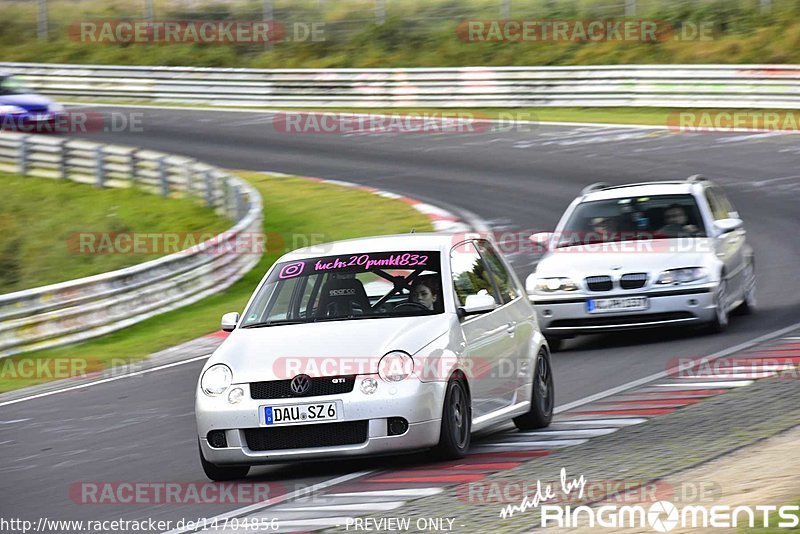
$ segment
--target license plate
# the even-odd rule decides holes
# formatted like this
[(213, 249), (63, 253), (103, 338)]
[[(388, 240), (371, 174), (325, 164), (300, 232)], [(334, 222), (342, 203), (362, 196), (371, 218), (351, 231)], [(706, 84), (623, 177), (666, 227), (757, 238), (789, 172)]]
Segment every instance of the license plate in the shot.
[(297, 423), (309, 423), (323, 421), (336, 420), (338, 417), (338, 408), (335, 402), (324, 403), (278, 406), (267, 406), (263, 407), (264, 421), (265, 425), (281, 425)]
[(623, 297), (621, 298), (593, 299), (587, 300), (587, 311), (590, 313), (597, 313), (621, 311), (638, 311), (645, 310), (649, 307), (648, 297)]

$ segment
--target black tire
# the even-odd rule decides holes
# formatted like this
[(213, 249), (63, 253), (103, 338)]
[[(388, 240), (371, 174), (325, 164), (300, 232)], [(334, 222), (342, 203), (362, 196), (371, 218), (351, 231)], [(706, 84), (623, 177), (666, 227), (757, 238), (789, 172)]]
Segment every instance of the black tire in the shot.
[(237, 480), (246, 477), (250, 469), (250, 466), (220, 466), (207, 461), (204, 457), (198, 441), (198, 450), (202, 467), (205, 474), (209, 479), (216, 482)]
[(727, 280), (725, 279), (723, 274), (715, 294), (716, 308), (715, 317), (707, 324), (707, 331), (712, 334), (721, 333), (727, 329), (729, 322), (729, 314), (726, 308), (727, 300)]
[(532, 430), (549, 426), (552, 420), (554, 405), (554, 384), (552, 368), (549, 355), (546, 349), (542, 348), (537, 356), (536, 366), (533, 378), (531, 407), (529, 412), (513, 419), (515, 426), (520, 430)]
[(564, 338), (546, 336), (547, 343), (551, 353), (559, 351), (563, 348)]
[(439, 444), (433, 449), (433, 454), (436, 458), (444, 460), (460, 459), (464, 457), (470, 446), (472, 416), (471, 403), (463, 380), (459, 378), (451, 378), (447, 385), (446, 393), (443, 406)]

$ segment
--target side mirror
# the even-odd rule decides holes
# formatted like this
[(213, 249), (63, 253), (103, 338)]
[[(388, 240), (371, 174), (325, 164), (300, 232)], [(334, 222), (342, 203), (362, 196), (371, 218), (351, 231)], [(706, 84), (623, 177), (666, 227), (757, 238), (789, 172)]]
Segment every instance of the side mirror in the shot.
[(714, 223), (717, 228), (724, 234), (738, 229), (743, 226), (743, 220), (736, 218), (728, 218), (719, 220)]
[(468, 295), (466, 299), (465, 304), (462, 308), (464, 315), (471, 315), (493, 311), (497, 306), (496, 302), (493, 296), (482, 290), (482, 292), (478, 294)]
[(230, 332), (234, 330), (240, 318), (240, 314), (237, 312), (230, 312), (223, 315), (221, 321), (221, 329), (226, 332)]
[(539, 251), (544, 252), (548, 250), (550, 242), (554, 234), (553, 232), (541, 232), (532, 234), (529, 238), (534, 245), (534, 252)]

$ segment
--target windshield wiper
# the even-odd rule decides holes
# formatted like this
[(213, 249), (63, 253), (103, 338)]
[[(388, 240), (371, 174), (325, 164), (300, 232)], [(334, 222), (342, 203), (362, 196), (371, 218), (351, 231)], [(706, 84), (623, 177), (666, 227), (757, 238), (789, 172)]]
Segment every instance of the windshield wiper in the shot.
[(240, 328), (257, 328), (275, 326), (282, 325), (301, 324), (305, 324), (309, 321), (299, 320), (278, 320), (274, 321), (267, 321), (254, 323), (245, 325)]

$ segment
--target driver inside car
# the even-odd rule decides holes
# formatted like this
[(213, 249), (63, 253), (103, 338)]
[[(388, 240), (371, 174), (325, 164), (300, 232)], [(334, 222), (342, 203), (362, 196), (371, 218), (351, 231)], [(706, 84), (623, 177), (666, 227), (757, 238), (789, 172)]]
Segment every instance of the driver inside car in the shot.
[(422, 278), (417, 280), (413, 283), (409, 297), (409, 301), (424, 306), (430, 311), (434, 311), (434, 307), (438, 300), (439, 296), (439, 287), (435, 278)]

